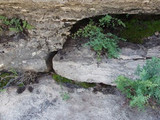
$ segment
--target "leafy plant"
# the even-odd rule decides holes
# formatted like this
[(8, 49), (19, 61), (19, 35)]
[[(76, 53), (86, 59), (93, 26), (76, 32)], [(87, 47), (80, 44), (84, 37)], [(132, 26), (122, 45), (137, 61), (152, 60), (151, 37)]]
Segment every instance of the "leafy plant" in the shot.
[(69, 93), (65, 92), (61, 92), (61, 95), (62, 99), (66, 101), (70, 99)]
[(16, 79), (17, 79), (18, 75), (18, 73), (13, 69), (12, 69), (7, 72), (1, 72), (0, 75), (0, 88), (1, 90), (6, 88), (7, 87)]
[[(137, 68), (136, 75), (140, 76), (141, 79), (144, 80), (152, 79), (154, 77), (160, 77), (160, 59), (153, 57), (155, 58), (151, 58), (153, 59), (151, 60), (146, 61), (146, 63), (143, 67), (142, 69), (139, 65)], [(155, 78), (154, 80), (156, 80)]]
[(121, 91), (126, 95), (126, 97), (130, 99), (130, 106), (134, 107), (138, 107), (140, 110), (143, 109), (144, 109), (145, 105), (149, 104), (149, 100), (151, 99), (157, 101), (155, 102), (160, 103), (160, 59), (158, 58), (152, 58), (151, 60), (147, 60), (145, 65), (142, 67), (138, 66), (136, 72), (135, 72), (139, 77), (139, 79), (133, 80), (123, 76), (119, 76), (116, 81), (117, 85), (117, 88)]
[(6, 26), (8, 30), (16, 32), (24, 32), (25, 30), (29, 30), (34, 28), (32, 25), (28, 24), (29, 23), (25, 20), (22, 20), (18, 18), (14, 18), (10, 19), (4, 16), (0, 16), (0, 19), (2, 23), (1, 29), (2, 31), (3, 29), (2, 25), (3, 26), (4, 24)]
[(16, 70), (12, 68), (13, 69), (2, 71), (0, 71), (0, 91), (2, 90), (6, 90), (4, 89), (12, 85), (20, 87), (23, 87), (28, 84), (36, 82), (36, 79), (38, 75), (37, 73), (30, 71), (21, 72), (21, 73), (16, 71)]
[(118, 47), (118, 43), (120, 40), (124, 41), (126, 40), (115, 35), (110, 32), (106, 33), (104, 33), (103, 27), (107, 27), (109, 31), (110, 27), (115, 28), (118, 26), (126, 27), (125, 26), (125, 24), (120, 20), (116, 18), (112, 18), (111, 16), (107, 15), (106, 16), (100, 19), (99, 21), (99, 25), (97, 25), (91, 20), (88, 25), (87, 25), (83, 28), (78, 30), (74, 35), (74, 37), (82, 37), (89, 38), (89, 40), (85, 45), (85, 46), (89, 46), (97, 53), (98, 59), (99, 59), (103, 51), (107, 51), (108, 55), (108, 58), (117, 58), (119, 54), (120, 49)]
[(103, 27), (108, 27), (115, 28), (120, 26), (121, 27), (126, 27), (126, 25), (119, 19), (111, 17), (113, 16), (107, 15), (106, 16), (100, 19), (99, 22), (100, 22), (99, 25)]

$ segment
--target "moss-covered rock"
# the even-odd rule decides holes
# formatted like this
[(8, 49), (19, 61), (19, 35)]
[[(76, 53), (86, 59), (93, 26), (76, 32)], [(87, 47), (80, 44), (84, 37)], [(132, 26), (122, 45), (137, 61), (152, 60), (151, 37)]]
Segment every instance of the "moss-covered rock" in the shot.
[[(125, 23), (126, 27), (120, 34), (121, 37), (127, 39), (127, 41), (135, 43), (143, 43), (143, 39), (150, 36), (154, 34), (155, 32), (160, 31), (160, 20), (158, 19), (149, 19), (140, 17), (136, 18), (135, 17), (131, 19), (126, 21)], [(152, 16), (147, 16), (150, 17)]]
[(56, 74), (52, 74), (54, 75), (52, 76), (54, 80), (58, 83), (68, 83), (78, 85), (79, 87), (88, 88), (96, 86), (96, 84), (92, 83), (81, 82), (77, 82), (66, 78)]

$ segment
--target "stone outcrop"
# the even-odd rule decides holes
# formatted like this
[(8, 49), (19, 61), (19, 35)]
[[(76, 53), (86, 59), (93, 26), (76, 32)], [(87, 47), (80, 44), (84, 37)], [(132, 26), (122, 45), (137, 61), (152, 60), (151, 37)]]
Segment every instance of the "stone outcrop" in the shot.
[(31, 70), (39, 72), (49, 71), (48, 64), (49, 54), (54, 51), (56, 51), (62, 48), (65, 41), (73, 24), (82, 19), (98, 15), (101, 15), (109, 13), (114, 13), (118, 14), (127, 13), (131, 14), (146, 13), (159, 14), (160, 10), (160, 0), (0, 0), (0, 15), (4, 15), (11, 18), (16, 17), (27, 20), (31, 24), (36, 28), (32, 30), (29, 30), (29, 35), (25, 41), (22, 37), (19, 41), (18, 39), (13, 37), (10, 41), (8, 39), (4, 40), (6, 42), (0, 43), (0, 70), (10, 68), (16, 68), (26, 70)]
[(97, 61), (96, 56), (94, 51), (87, 47), (85, 47), (77, 42), (77, 40), (70, 40), (65, 46), (63, 50), (59, 51), (53, 59), (53, 68), (57, 74), (76, 81), (95, 83), (102, 83), (111, 85), (115, 85), (115, 81), (118, 76), (123, 75), (136, 80), (137, 76), (135, 74), (138, 65), (143, 66), (146, 61), (146, 59), (150, 59), (152, 57), (160, 57), (160, 37), (157, 37), (153, 36), (143, 45), (128, 43), (122, 43), (120, 44), (121, 48), (121, 52), (119, 58), (117, 59), (107, 59), (107, 55), (102, 57), (101, 59), (102, 59), (100, 63), (97, 63)]
[[(159, 110), (154, 110), (147, 108), (144, 112), (129, 108), (123, 97), (115, 94), (103, 94), (99, 92), (97, 94), (93, 93), (91, 88), (90, 90), (81, 88), (76, 89), (76, 88), (73, 89), (64, 87), (61, 90), (61, 86), (56, 84), (54, 80), (50, 77), (43, 77), (38, 84), (33, 85), (34, 90), (31, 94), (27, 89), (21, 94), (16, 94), (16, 88), (11, 87), (7, 90), (0, 93), (0, 103), (1, 101), (0, 110), (0, 120), (100, 120), (155, 120), (160, 120), (160, 114)], [(70, 98), (67, 100), (62, 100), (62, 93), (68, 93)]]

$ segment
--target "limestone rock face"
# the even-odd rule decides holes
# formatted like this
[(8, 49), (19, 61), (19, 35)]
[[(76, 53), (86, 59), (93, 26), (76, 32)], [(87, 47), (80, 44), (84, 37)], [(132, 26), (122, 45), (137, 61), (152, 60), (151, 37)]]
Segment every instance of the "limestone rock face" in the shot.
[[(50, 77), (43, 77), (38, 84), (33, 85), (33, 91), (31, 94), (27, 89), (21, 94), (16, 94), (16, 88), (10, 87), (8, 90), (1, 92), (0, 97), (1, 104), (0, 109), (0, 120), (100, 120), (155, 120), (160, 120), (160, 112), (157, 110), (146, 109), (144, 112), (129, 108), (125, 102), (123, 97), (115, 94), (103, 94), (99, 92), (96, 94), (91, 90), (79, 88), (74, 89), (63, 87), (63, 90), (60, 85), (56, 84), (54, 80)], [(63, 93), (67, 92), (70, 98), (67, 100), (62, 100), (62, 91)]]
[[(160, 43), (159, 38), (153, 38), (155, 39), (148, 40), (148, 42), (143, 45), (134, 44), (128, 43), (123, 43), (123, 45), (121, 45), (121, 51), (120, 55), (118, 59), (107, 59), (105, 55), (100, 59), (102, 59), (100, 63), (97, 63), (95, 52), (90, 49), (91, 48), (83, 47), (83, 45), (77, 45), (76, 46), (77, 42), (72, 42), (75, 40), (70, 40), (65, 46), (63, 50), (59, 51), (53, 59), (53, 68), (57, 74), (76, 81), (86, 82), (95, 83), (102, 83), (111, 85), (115, 85), (115, 81), (118, 76), (123, 75), (136, 80), (137, 76), (135, 74), (138, 65), (142, 66), (146, 63), (146, 59), (150, 59), (152, 57), (159, 57), (160, 52), (160, 48), (159, 43)], [(157, 45), (153, 45), (156, 40), (157, 41)], [(152, 42), (154, 43), (150, 45), (149, 47), (149, 43)]]
[[(10, 41), (6, 40), (2, 43), (0, 43), (0, 70), (10, 68), (16, 68), (26, 70), (31, 70), (39, 72), (49, 71), (48, 64), (48, 59), (50, 52), (56, 51), (62, 49), (64, 42), (65, 42), (70, 29), (74, 23), (84, 18), (110, 13), (114, 13), (118, 14), (125, 13), (133, 14), (142, 13), (149, 13), (158, 14), (160, 11), (160, 0), (0, 0), (0, 15), (4, 15), (11, 18), (16, 17), (26, 20), (36, 28), (29, 31), (29, 35), (27, 40), (21, 39), (16, 41), (16, 38)], [(27, 68), (26, 66), (26, 61), (34, 61), (33, 63), (29, 63)], [(36, 64), (34, 63), (36, 59)]]

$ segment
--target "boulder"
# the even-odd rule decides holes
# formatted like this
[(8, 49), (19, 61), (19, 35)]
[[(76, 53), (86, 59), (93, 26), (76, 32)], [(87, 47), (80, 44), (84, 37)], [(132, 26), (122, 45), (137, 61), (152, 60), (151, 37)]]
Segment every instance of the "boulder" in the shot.
[(146, 63), (146, 59), (150, 59), (152, 57), (159, 57), (160, 52), (159, 39), (158, 37), (154, 40), (151, 39), (146, 41), (151, 42), (158, 41), (156, 46), (151, 46), (149, 47), (147, 42), (143, 45), (128, 43), (121, 43), (121, 51), (120, 55), (118, 59), (107, 59), (107, 55), (102, 56), (101, 61), (97, 63), (97, 57), (94, 51), (92, 50), (88, 47), (84, 47), (84, 45), (80, 45), (78, 42), (74, 42), (77, 40), (72, 40), (72, 39), (65, 45), (64, 49), (58, 52), (53, 59), (53, 68), (57, 74), (58, 74), (64, 77), (77, 81), (93, 83), (102, 83), (111, 85), (115, 85), (115, 80), (116, 80), (118, 76), (123, 75), (130, 78), (135, 79), (138, 77), (135, 74), (138, 65), (142, 66)]
[[(44, 72), (49, 71), (49, 65), (51, 61), (49, 63), (48, 60), (50, 57), (50, 53), (62, 49), (63, 45), (65, 42), (67, 37), (70, 33), (69, 29), (70, 30), (73, 24), (82, 19), (91, 17), (99, 15), (103, 15), (108, 13), (125, 14), (123, 13), (134, 14), (142, 13), (149, 14), (159, 14), (160, 10), (160, 0), (84, 0), (42, 0), (0, 0), (0, 15), (6, 16), (10, 18), (15, 17), (25, 20), (27, 20), (29, 24), (33, 25), (35, 28), (32, 30), (28, 30), (29, 34), (26, 39), (20, 38), (21, 39), (14, 38), (3, 40), (0, 43), (0, 70), (5, 69), (11, 68), (15, 68), (25, 70), (31, 70), (39, 72)], [(24, 67), (24, 61), (33, 61), (33, 63), (28, 64), (27, 63), (28, 67)], [(39, 64), (39, 67), (36, 66), (32, 66), (35, 62), (37, 59), (36, 64)]]

